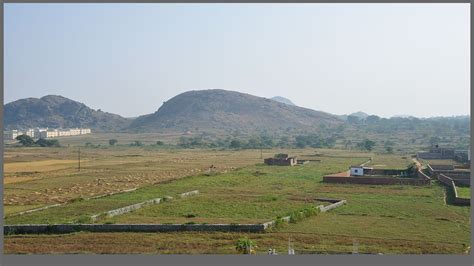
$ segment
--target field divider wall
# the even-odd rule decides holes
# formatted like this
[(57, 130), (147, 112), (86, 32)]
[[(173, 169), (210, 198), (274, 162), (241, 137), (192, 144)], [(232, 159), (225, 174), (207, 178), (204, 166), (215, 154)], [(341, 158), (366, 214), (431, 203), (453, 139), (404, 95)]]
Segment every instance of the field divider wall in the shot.
[(453, 190), (454, 194), (454, 202), (452, 202), (456, 205), (470, 205), (470, 200), (469, 198), (465, 198), (459, 197), (457, 191), (455, 183), (453, 179), (449, 177), (444, 174), (438, 174), (437, 176), (439, 181), (444, 184), (449, 188)]
[[(192, 231), (197, 231), (212, 232), (216, 231), (225, 232), (240, 232), (263, 233), (268, 229), (275, 226), (277, 220), (273, 220), (268, 222), (257, 224), (55, 224), (51, 225), (45, 224), (4, 225), (4, 235), (23, 234), (55, 234), (70, 233), (82, 231), (97, 232), (169, 232)], [(317, 207), (321, 212), (325, 212), (343, 205), (348, 202), (345, 200), (340, 200), (328, 199), (327, 202), (335, 202), (327, 206), (319, 205)], [(158, 198), (137, 204), (114, 210), (112, 212), (123, 209), (130, 210), (143, 203), (150, 204), (158, 203), (162, 200)], [(279, 219), (285, 222), (289, 223), (291, 219), (290, 215)], [(128, 207), (130, 209), (124, 209)]]
[(181, 199), (182, 198), (194, 195), (199, 194), (199, 190), (195, 190), (191, 191), (180, 194)]
[[(55, 204), (49, 205), (42, 207), (24, 211), (16, 213), (11, 214), (4, 217), (7, 218), (12, 217), (19, 216), (30, 213), (45, 210), (51, 208), (62, 206), (74, 202), (74, 198), (73, 200), (69, 200), (68, 202)], [(124, 193), (135, 191), (138, 188), (131, 188), (133, 189), (129, 189), (121, 191), (110, 193), (104, 194), (83, 199), (85, 200), (91, 200), (114, 195)]]
[[(157, 198), (153, 199), (138, 203), (112, 210), (97, 214), (90, 216), (91, 221), (94, 222), (98, 221), (101, 218), (105, 216), (107, 217), (111, 217), (124, 214), (141, 208), (145, 206), (150, 205), (158, 204), (164, 200), (160, 198)], [(195, 195), (199, 193), (199, 190), (194, 190), (192, 191), (191, 191), (180, 194), (180, 197), (183, 198), (190, 196)], [(166, 200), (172, 199), (172, 197), (165, 197), (165, 201)]]
[(98, 220), (102, 217), (104, 216), (109, 217), (111, 217), (124, 214), (141, 208), (147, 205), (159, 204), (162, 200), (161, 198), (157, 198), (153, 199), (138, 203), (120, 208), (112, 210), (102, 213), (90, 216), (91, 220), (94, 222)]

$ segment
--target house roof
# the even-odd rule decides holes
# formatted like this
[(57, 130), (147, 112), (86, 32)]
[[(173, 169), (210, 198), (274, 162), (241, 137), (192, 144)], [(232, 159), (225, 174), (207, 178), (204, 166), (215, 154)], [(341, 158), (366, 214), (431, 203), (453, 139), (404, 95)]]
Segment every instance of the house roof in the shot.
[(357, 165), (353, 165), (349, 167), (352, 168), (356, 168), (371, 169), (375, 169), (372, 167), (368, 167)]

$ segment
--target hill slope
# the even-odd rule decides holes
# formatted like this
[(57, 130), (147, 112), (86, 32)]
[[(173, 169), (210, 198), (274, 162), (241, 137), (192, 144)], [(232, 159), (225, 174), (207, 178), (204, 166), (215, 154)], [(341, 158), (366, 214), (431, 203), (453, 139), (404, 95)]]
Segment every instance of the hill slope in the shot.
[(222, 131), (226, 132), (239, 131), (245, 133), (253, 133), (264, 130), (272, 132), (296, 129), (300, 130), (317, 128), (321, 125), (336, 125), (343, 122), (333, 115), (322, 112), (281, 103), (268, 99), (238, 92), (221, 90), (202, 90), (200, 91), (189, 91), (176, 96), (163, 104), (155, 113), (139, 117), (133, 121), (129, 128), (133, 132), (168, 131), (176, 132), (189, 130), (193, 131), (197, 130), (209, 132)]
[(85, 104), (77, 102), (61, 96), (51, 95), (40, 98), (30, 98), (22, 99), (9, 103), (4, 106), (4, 127), (6, 130), (13, 129), (23, 129), (37, 127), (65, 128), (74, 127), (87, 127), (97, 131), (120, 131), (127, 127), (131, 120), (122, 117), (118, 115), (100, 111), (96, 111), (86, 106)]

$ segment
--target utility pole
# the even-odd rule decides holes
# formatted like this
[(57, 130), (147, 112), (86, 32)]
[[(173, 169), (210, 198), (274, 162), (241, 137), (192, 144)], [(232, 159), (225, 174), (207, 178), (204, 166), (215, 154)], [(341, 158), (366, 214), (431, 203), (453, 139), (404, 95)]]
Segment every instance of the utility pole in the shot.
[(80, 166), (81, 168), (80, 163), (80, 148), (78, 148), (78, 170), (80, 173)]

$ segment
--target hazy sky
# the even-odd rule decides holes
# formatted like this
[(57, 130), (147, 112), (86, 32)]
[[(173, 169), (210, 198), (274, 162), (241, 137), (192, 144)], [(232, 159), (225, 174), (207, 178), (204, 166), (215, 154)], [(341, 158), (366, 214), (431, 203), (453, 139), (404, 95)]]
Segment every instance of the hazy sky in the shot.
[(470, 113), (470, 26), (469, 4), (10, 4), (4, 5), (4, 94), (6, 103), (22, 98), (58, 94), (84, 103), (92, 108), (119, 114), (128, 117), (151, 113), (157, 110), (163, 102), (180, 93), (190, 90), (217, 88), (238, 91), (264, 97), (283, 96), (300, 106), (337, 114), (351, 113), (360, 110), (385, 117), (400, 114), (408, 114), (422, 117), (435, 116), (465, 115)]

